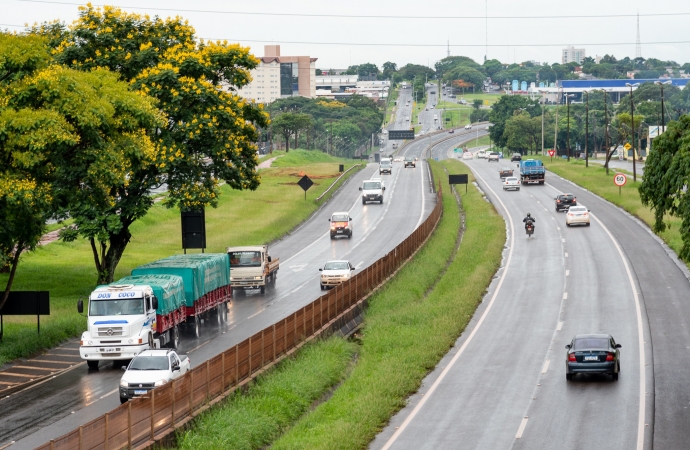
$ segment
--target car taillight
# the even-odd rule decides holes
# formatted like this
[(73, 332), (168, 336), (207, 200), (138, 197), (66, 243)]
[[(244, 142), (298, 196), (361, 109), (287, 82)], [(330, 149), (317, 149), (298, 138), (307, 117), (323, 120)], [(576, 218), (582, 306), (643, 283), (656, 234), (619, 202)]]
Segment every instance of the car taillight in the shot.
[(557, 199), (556, 202), (559, 203), (560, 203), (560, 200)]
[(575, 354), (569, 354), (568, 360), (571, 362), (576, 362), (576, 358)]
[(614, 360), (614, 356), (613, 353), (608, 353), (606, 357), (606, 361), (612, 361)]

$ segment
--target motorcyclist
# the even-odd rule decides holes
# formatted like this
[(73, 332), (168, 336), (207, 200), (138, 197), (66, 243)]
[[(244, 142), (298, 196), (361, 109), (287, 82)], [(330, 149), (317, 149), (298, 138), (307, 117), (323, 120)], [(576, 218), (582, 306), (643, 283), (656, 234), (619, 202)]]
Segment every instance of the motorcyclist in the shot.
[(523, 223), (525, 223), (525, 228), (526, 230), (529, 224), (530, 226), (530, 224), (534, 227), (535, 227), (534, 223), (536, 222), (536, 219), (532, 217), (530, 213), (528, 212), (526, 216), (523, 220)]

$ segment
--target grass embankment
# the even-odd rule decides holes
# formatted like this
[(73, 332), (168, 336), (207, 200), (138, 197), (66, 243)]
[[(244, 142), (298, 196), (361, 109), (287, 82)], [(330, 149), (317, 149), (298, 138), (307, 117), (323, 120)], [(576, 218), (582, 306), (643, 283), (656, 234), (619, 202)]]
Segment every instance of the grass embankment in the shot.
[(461, 94), (456, 95), (458, 101), (464, 99), (468, 104), (472, 104), (473, 100), (480, 99), (484, 101), (486, 105), (488, 101), (488, 105), (492, 105), (500, 99), (501, 95), (497, 94), (477, 93), (467, 93)]
[(253, 385), (245, 392), (237, 391), (218, 407), (210, 410), (195, 420), (192, 430), (179, 434), (176, 449), (257, 449), (266, 448), (301, 416), (332, 387), (343, 380), (358, 348), (357, 344), (349, 342), (337, 337), (332, 337), (326, 340), (319, 340), (309, 344), (299, 351), (296, 357), (285, 360), (272, 370), (259, 377)]
[[(571, 158), (571, 162), (558, 158), (554, 158), (538, 156), (534, 156), (535, 159), (541, 159), (548, 170), (585, 188), (616, 205), (621, 207), (631, 214), (639, 218), (652, 228), (654, 221), (654, 215), (650, 208), (643, 206), (639, 196), (638, 187), (641, 183), (641, 177), (638, 176), (638, 182), (633, 182), (632, 176), (628, 176), (627, 183), (620, 190), (613, 182), (613, 175), (619, 171), (611, 168), (607, 176), (604, 166), (590, 163), (587, 169), (584, 161)], [(658, 235), (678, 254), (683, 244), (679, 230), (682, 224), (682, 219), (668, 215), (665, 219), (671, 226)]]
[[(444, 214), (435, 233), (422, 250), (380, 291), (371, 298), (361, 336), (361, 346), (359, 360), (351, 375), (337, 388), (332, 397), (301, 419), (295, 426), (272, 445), (272, 449), (308, 448), (313, 449), (364, 449), (394, 413), (403, 407), (408, 396), (417, 390), (424, 377), (452, 346), (471, 318), (500, 262), (505, 235), (505, 225), (494, 209), (473, 186), (462, 196), (466, 219), (466, 228), (459, 251), (445, 272), (443, 271), (457, 244), (460, 222), (458, 206), (447, 184), (447, 177), (440, 163), (431, 162), (437, 180), (444, 180)], [(473, 178), (467, 167), (456, 161), (443, 161), (451, 173), (467, 173)]]
[(389, 98), (387, 99), (385, 115), (384, 116), (384, 125), (389, 124), (391, 120), (393, 112), (396, 108), (395, 102), (399, 99), (399, 89), (389, 89)]
[(481, 136), (483, 137), (476, 138), (472, 140), (467, 142), (467, 144), (468, 148), (475, 147), (486, 146), (490, 145), (490, 140), (489, 136)]
[[(206, 210), (207, 252), (223, 252), (227, 246), (266, 243), (283, 236), (311, 214), (318, 206), (313, 200), (327, 189), (339, 174), (337, 165), (344, 164), (346, 169), (357, 161), (334, 158), (317, 151), (293, 151), (275, 161), (276, 168), (261, 170), (262, 185), (255, 191), (237, 191), (222, 185), (219, 208)], [(18, 357), (25, 357), (39, 350), (51, 347), (70, 337), (79, 336), (86, 326), (86, 320), (76, 312), (76, 302), (79, 297), (85, 298), (95, 286), (96, 276), (91, 249), (84, 239), (72, 243), (54, 242), (22, 256), (12, 290), (50, 290), (51, 304), (51, 316), (41, 318), (41, 333), (37, 334), (35, 316), (4, 316), (4, 339), (0, 347), (0, 364)], [(133, 236), (117, 269), (115, 279), (127, 276), (135, 266), (181, 252), (180, 216), (178, 209), (168, 209), (157, 202), (146, 216), (131, 226)], [(306, 173), (315, 183), (307, 193), (308, 201), (304, 201), (304, 193), (296, 183)], [(0, 286), (7, 282), (7, 274), (1, 274)]]
[[(444, 109), (443, 120), (446, 128), (463, 126), (466, 124), (470, 123), (470, 115), (472, 111), (472, 108), (468, 106), (464, 106), (449, 102), (441, 102), (435, 107), (438, 109)], [(446, 123), (446, 118), (452, 119)]]

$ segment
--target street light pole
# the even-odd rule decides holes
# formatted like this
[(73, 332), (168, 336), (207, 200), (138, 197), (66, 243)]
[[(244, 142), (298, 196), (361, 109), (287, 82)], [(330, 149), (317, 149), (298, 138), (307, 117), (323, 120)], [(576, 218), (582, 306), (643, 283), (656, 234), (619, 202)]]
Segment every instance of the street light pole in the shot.
[(631, 84), (626, 82), (626, 86), (630, 87), (630, 97), (631, 119), (631, 142), (633, 153), (632, 151), (633, 165), (633, 181), (636, 182), (636, 159), (634, 137), (635, 139), (634, 132), (634, 114), (633, 91), (633, 87), (639, 86), (639, 83)]
[(586, 95), (586, 126), (585, 139), (585, 143), (586, 167), (588, 167), (588, 136), (589, 138), (588, 131), (588, 91), (583, 91)]
[(541, 113), (542, 113), (541, 122), (541, 153), (543, 157), (544, 155), (544, 92), (542, 92)]
[(665, 118), (664, 103), (664, 99), (663, 86), (666, 84), (671, 84), (672, 82), (673, 81), (669, 80), (664, 82), (656, 81), (654, 82), (655, 84), (660, 85), (661, 91), (661, 131), (659, 134), (663, 133), (665, 130)]
[(567, 114), (567, 160), (569, 163), (570, 159), (570, 135), (569, 116), (569, 106), (570, 102), (569, 101), (570, 97), (574, 94), (566, 94)]

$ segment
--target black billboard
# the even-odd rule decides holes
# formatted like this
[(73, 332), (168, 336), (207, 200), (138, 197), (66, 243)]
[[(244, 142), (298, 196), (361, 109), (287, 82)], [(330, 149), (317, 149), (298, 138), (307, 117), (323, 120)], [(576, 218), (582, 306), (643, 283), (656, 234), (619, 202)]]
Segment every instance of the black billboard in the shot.
[(415, 138), (413, 130), (389, 130), (389, 140), (411, 140)]

